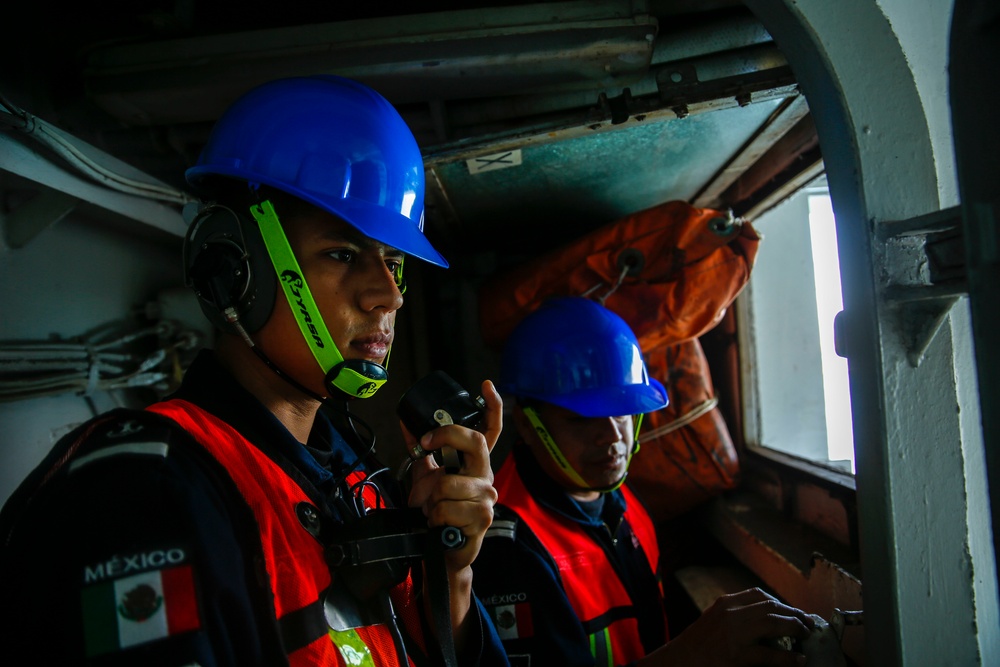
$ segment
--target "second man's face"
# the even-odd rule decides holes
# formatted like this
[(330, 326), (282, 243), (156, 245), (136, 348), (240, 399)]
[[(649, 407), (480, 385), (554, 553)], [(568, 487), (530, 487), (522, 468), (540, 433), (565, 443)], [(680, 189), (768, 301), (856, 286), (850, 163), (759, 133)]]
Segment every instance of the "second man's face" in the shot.
[[(618, 482), (627, 470), (633, 439), (633, 416), (593, 418), (582, 416), (570, 410), (550, 404), (538, 406), (537, 414), (568, 463), (591, 488), (606, 488)], [(525, 437), (543, 468), (552, 478), (566, 485), (566, 477), (559, 472), (559, 467), (545, 449), (536, 433), (531, 430)]]
[[(402, 260), (402, 253), (370, 239), (345, 222), (327, 213), (318, 210), (308, 215), (282, 221), (284, 230), (330, 334), (344, 359), (361, 359), (383, 363), (393, 340), (395, 314), (404, 302), (393, 275)], [(328, 393), (323, 385), (324, 375), (302, 335), (285, 295), (280, 291), (270, 319), (257, 335), (258, 344), (278, 365), (304, 385), (322, 395)]]

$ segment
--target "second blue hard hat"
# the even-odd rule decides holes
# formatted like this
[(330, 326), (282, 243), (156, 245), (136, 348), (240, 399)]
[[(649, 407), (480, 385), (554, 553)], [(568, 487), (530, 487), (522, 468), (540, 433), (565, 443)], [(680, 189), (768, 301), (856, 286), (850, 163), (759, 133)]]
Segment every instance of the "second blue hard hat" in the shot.
[(561, 406), (586, 417), (604, 417), (643, 414), (665, 407), (669, 402), (662, 384), (648, 374), (636, 336), (621, 317), (599, 304), (584, 297), (565, 297), (549, 300), (522, 320), (507, 340), (502, 353), (500, 377), (497, 387), (500, 391)]

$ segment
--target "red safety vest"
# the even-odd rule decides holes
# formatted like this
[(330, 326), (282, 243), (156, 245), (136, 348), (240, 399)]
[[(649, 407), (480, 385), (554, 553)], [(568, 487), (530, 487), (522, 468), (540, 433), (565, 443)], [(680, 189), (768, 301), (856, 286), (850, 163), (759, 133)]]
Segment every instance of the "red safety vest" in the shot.
[[(517, 470), (513, 456), (509, 456), (495, 476), (494, 485), (499, 495), (499, 502), (517, 513), (521, 521), (527, 525), (545, 548), (557, 566), (563, 587), (569, 601), (582, 623), (597, 622), (602, 627), (590, 635), (591, 648), (597, 667), (620, 665), (644, 657), (634, 605), (603, 548), (574, 522), (538, 503), (526, 488)], [(625, 519), (631, 527), (648, 560), (652, 571), (657, 573), (659, 552), (653, 523), (632, 492), (621, 486), (626, 502)], [(667, 621), (664, 613), (664, 628)]]
[[(303, 502), (313, 504), (303, 490), (275, 463), (228, 424), (189, 402), (175, 399), (153, 405), (147, 409), (173, 419), (213, 456), (227, 470), (257, 520), (277, 621), (309, 606), (321, 604), (321, 594), (331, 583), (331, 573), (324, 559), (323, 546), (303, 528), (296, 514), (296, 506)], [(290, 653), (288, 657), (291, 667), (339, 666), (373, 664), (380, 667), (399, 664), (390, 630), (383, 624), (354, 629), (348, 638), (331, 630), (315, 637), (306, 645)], [(409, 577), (393, 591), (410, 599), (398, 601), (405, 607), (412, 601), (412, 581)], [(349, 484), (360, 480), (365, 474), (357, 472), (348, 477)], [(359, 662), (366, 650), (371, 654), (371, 662)]]

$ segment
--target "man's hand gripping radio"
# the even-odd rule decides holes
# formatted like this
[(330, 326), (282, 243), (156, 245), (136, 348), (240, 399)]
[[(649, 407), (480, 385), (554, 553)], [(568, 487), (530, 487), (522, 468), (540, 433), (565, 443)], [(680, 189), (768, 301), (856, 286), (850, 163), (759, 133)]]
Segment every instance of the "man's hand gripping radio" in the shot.
[[(423, 450), (418, 441), (429, 431), (442, 426), (455, 424), (475, 429), (481, 424), (484, 416), (485, 401), (480, 397), (472, 398), (468, 392), (443, 371), (438, 370), (432, 372), (416, 383), (402, 396), (397, 406), (397, 413), (403, 423), (418, 442), (407, 453), (396, 477), (401, 480), (415, 461), (431, 453), (439, 466), (444, 466), (446, 474), (456, 474), (463, 464), (462, 454), (451, 447), (446, 446), (434, 451)], [(443, 526), (440, 537), (446, 548), (459, 548), (465, 544), (465, 537), (458, 528)]]
[(438, 370), (431, 373), (412, 386), (401, 398), (397, 407), (397, 413), (403, 423), (418, 442), (408, 453), (408, 459), (404, 461), (397, 475), (399, 479), (403, 478), (413, 462), (432, 453), (435, 461), (450, 474), (457, 473), (462, 464), (462, 454), (449, 446), (432, 452), (426, 451), (419, 445), (419, 441), (428, 431), (441, 426), (455, 424), (475, 429), (480, 425), (484, 416), (485, 402), (481, 397), (472, 398), (468, 392), (445, 373)]
[[(405, 563), (416, 558), (425, 558), (431, 554), (464, 547), (467, 537), (455, 526), (441, 526), (428, 529), (423, 514), (417, 508), (386, 508), (361, 516), (358, 520), (337, 526), (327, 539), (326, 560), (335, 569), (350, 567), (356, 571), (344, 580), (360, 599), (365, 599), (388, 583), (398, 583), (405, 574)], [(485, 403), (482, 398), (471, 398), (469, 393), (443, 372), (435, 371), (412, 386), (400, 399), (397, 410), (400, 419), (417, 440), (432, 429), (452, 423), (476, 429), (485, 417)], [(416, 444), (396, 476), (401, 480), (414, 462), (431, 453), (448, 474), (456, 474), (462, 465), (462, 454), (450, 447), (441, 447), (442, 451), (426, 451)]]

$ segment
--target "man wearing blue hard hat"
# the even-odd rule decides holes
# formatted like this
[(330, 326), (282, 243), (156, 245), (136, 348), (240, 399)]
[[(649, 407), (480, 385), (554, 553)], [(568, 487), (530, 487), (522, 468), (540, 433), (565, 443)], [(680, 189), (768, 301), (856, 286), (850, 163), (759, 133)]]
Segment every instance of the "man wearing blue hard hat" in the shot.
[(331, 75), (278, 80), (243, 94), (220, 118), (188, 179), (203, 198), (184, 241), (183, 274), (220, 334), (213, 350), (201, 350), (176, 393), (144, 410), (116, 410), (92, 420), (64, 438), (11, 498), (0, 515), (0, 555), (4, 606), (16, 616), (2, 627), (5, 659), (11, 664), (267, 666), (364, 665), (507, 665), (496, 631), (472, 593), (472, 569), (497, 500), (488, 456), (501, 430), (503, 404), (490, 382), (483, 382), (485, 417), (482, 433), (460, 425), (441, 426), (417, 439), (403, 432), (411, 451), (453, 448), (463, 455), (461, 469), (449, 475), (428, 456), (413, 463), (408, 497), (375, 458), (372, 432), (347, 406), (371, 395), (384, 384), (397, 311), (403, 304), (403, 258), (448, 266), (423, 234), (424, 177), (421, 154), (409, 129), (389, 102), (365, 85)]
[(807, 636), (812, 622), (804, 612), (787, 606), (756, 588), (723, 598), (673, 640), (669, 635), (659, 572), (659, 549), (654, 522), (625, 483), (630, 462), (638, 447), (638, 431), (643, 415), (668, 405), (664, 386), (648, 375), (637, 339), (623, 318), (586, 297), (552, 298), (518, 324), (504, 345), (498, 389), (515, 399), (512, 416), (519, 436), (494, 480), (500, 499), (480, 555), (474, 564), (477, 595), (491, 613), (512, 665), (558, 664), (565, 667), (636, 665), (707, 666), (766, 665), (793, 667), (805, 657), (761, 644), (767, 638)]

